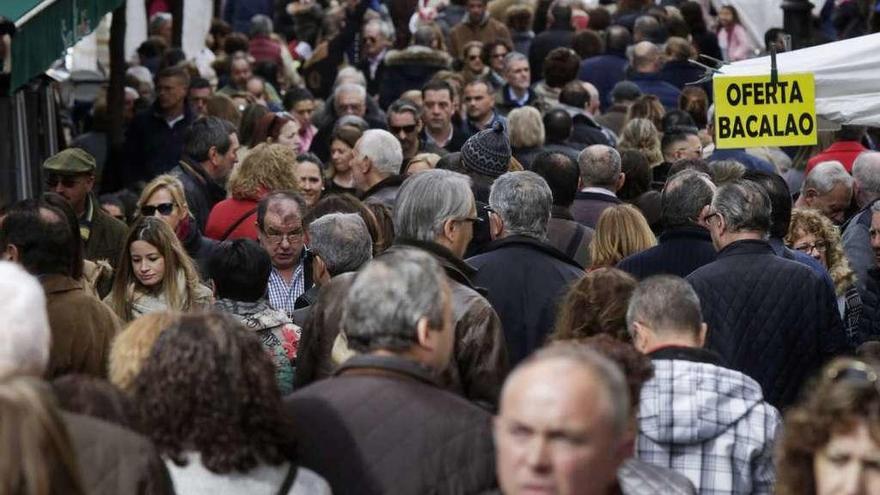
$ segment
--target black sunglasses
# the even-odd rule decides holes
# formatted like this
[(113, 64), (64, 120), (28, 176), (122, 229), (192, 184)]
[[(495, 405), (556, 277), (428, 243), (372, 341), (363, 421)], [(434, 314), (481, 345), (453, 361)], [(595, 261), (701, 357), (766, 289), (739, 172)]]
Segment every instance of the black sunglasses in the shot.
[(145, 205), (141, 207), (140, 211), (142, 216), (153, 216), (157, 210), (162, 216), (166, 216), (170, 215), (173, 211), (174, 207), (174, 203), (162, 203), (155, 205)]
[(417, 124), (411, 124), (413, 125), (399, 126), (389, 126), (389, 130), (390, 130), (392, 134), (398, 134), (402, 131), (407, 134), (409, 134), (415, 131), (417, 127)]
[(59, 183), (67, 188), (74, 187), (78, 181), (76, 176), (48, 175), (45, 180), (46, 187), (52, 188), (56, 187)]

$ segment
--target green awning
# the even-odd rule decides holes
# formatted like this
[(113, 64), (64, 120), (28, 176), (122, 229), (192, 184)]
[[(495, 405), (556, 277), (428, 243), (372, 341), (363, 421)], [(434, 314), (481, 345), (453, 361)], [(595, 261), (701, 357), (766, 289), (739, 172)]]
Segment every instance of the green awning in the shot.
[(62, 57), (66, 49), (94, 30), (103, 16), (122, 4), (126, 0), (0, 0), (0, 15), (12, 20), (16, 25), (18, 31), (12, 41), (12, 67), (11, 86), (14, 91), (32, 78), (46, 71), (54, 61)]

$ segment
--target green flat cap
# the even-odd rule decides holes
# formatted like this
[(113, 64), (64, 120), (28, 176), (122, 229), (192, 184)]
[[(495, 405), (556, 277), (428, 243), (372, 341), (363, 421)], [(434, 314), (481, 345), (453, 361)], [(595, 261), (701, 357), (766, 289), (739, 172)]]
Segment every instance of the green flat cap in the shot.
[(96, 163), (94, 157), (84, 150), (77, 148), (68, 148), (48, 158), (42, 165), (45, 170), (63, 174), (73, 174), (94, 172), (96, 168)]

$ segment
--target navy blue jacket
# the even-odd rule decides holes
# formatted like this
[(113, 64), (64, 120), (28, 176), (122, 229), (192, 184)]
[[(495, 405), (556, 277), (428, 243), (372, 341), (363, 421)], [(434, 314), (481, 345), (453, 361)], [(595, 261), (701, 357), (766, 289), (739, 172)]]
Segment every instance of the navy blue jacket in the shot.
[(795, 401), (804, 382), (820, 369), (829, 358), (848, 350), (834, 292), (809, 268), (799, 263), (777, 256), (767, 242), (762, 240), (742, 240), (730, 244), (720, 251), (716, 261), (699, 268), (687, 277), (700, 299), (704, 319), (709, 328), (705, 347), (720, 354), (731, 367), (751, 377), (761, 384), (767, 401), (781, 409)]
[(685, 277), (702, 266), (715, 261), (716, 257), (716, 252), (709, 233), (705, 228), (695, 225), (675, 228), (664, 232), (658, 238), (659, 244), (644, 251), (631, 255), (618, 263), (617, 268), (624, 270), (640, 280), (654, 275), (667, 274)]
[(223, 16), (224, 20), (232, 25), (233, 31), (243, 33), (249, 33), (251, 19), (254, 15), (261, 14), (274, 19), (274, 2), (271, 0), (226, 0)]
[(628, 75), (627, 79), (637, 85), (641, 90), (645, 94), (655, 95), (668, 111), (673, 110), (678, 108), (678, 101), (681, 93), (679, 89), (671, 84), (661, 79), (659, 73), (641, 73), (633, 71)]
[(575, 196), (575, 200), (570, 208), (573, 218), (579, 223), (588, 227), (595, 229), (599, 218), (602, 212), (607, 208), (621, 203), (621, 200), (614, 196), (593, 192), (588, 192), (578, 191)]
[(774, 166), (768, 162), (764, 160), (749, 154), (742, 149), (716, 149), (706, 162), (712, 162), (722, 160), (734, 160), (739, 162), (744, 165), (747, 169), (760, 171), (771, 174), (777, 174)]
[(487, 298), (501, 319), (508, 348), (508, 355), (512, 366), (543, 345), (547, 336), (554, 328), (557, 305), (563, 298), (570, 283), (582, 277), (584, 273), (577, 263), (550, 245), (533, 238), (515, 235), (496, 240), (489, 244), (481, 254), (466, 260), (478, 270), (473, 279), (474, 283), (488, 290)]
[(127, 155), (126, 163), (122, 167), (123, 184), (128, 187), (140, 181), (147, 182), (160, 174), (165, 173), (177, 166), (182, 158), (185, 132), (196, 117), (189, 106), (185, 106), (184, 118), (169, 127), (156, 104), (136, 115), (127, 130), (125, 147)]
[(626, 57), (622, 54), (606, 54), (588, 58), (582, 61), (579, 71), (578, 77), (581, 81), (590, 82), (597, 88), (601, 98), (601, 107), (603, 111), (611, 105), (611, 92), (615, 85), (626, 78), (626, 68), (628, 64)]

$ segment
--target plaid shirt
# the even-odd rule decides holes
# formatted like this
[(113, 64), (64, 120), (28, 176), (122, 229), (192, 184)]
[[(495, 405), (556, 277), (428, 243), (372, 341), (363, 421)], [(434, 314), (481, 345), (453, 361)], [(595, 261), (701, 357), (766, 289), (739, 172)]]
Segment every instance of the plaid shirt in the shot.
[(303, 260), (302, 259), (295, 269), (293, 276), (289, 285), (287, 283), (281, 275), (279, 271), (273, 266), (269, 277), (267, 291), (270, 306), (274, 309), (283, 311), (289, 316), (293, 314), (296, 299), (304, 293), (305, 289)]
[(641, 397), (637, 457), (645, 462), (672, 469), (688, 477), (700, 494), (768, 494), (773, 492), (775, 473), (772, 458), (776, 432), (781, 420), (777, 410), (764, 401), (760, 385), (742, 373), (713, 364), (685, 359), (667, 359), (654, 356), (655, 376), (643, 386)]

